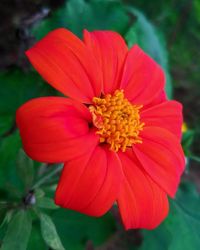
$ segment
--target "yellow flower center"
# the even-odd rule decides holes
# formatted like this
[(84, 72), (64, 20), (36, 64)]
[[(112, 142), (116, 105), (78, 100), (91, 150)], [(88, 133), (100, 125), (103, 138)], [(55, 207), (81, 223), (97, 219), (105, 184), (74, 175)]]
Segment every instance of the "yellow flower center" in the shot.
[(98, 129), (96, 133), (100, 135), (100, 142), (110, 144), (110, 149), (116, 152), (120, 149), (125, 152), (127, 147), (131, 147), (133, 143), (134, 144), (138, 143), (142, 143), (142, 140), (139, 136), (140, 131), (143, 130), (144, 124), (140, 120), (140, 110), (142, 107), (142, 105), (134, 105), (129, 102), (124, 96), (123, 90), (116, 90), (113, 95), (108, 94), (101, 98), (95, 97), (93, 99), (93, 105), (90, 106), (89, 109), (92, 115), (93, 121), (94, 126)]

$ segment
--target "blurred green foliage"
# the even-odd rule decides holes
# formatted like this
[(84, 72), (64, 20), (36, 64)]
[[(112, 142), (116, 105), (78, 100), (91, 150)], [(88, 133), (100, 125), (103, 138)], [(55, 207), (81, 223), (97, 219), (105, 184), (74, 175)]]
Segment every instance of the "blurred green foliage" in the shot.
[[(15, 122), (15, 110), (26, 101), (39, 96), (56, 95), (56, 91), (47, 85), (35, 71), (30, 70), (26, 72), (19, 68), (12, 68), (0, 73), (0, 186), (0, 245), (2, 250), (20, 250), (51, 249), (60, 250), (64, 249), (77, 250), (83, 250), (90, 243), (95, 246), (107, 246), (108, 242), (112, 241), (115, 248), (115, 238), (122, 234), (124, 243), (125, 249), (151, 250), (189, 250), (187, 249), (198, 250), (200, 246), (200, 215), (199, 211), (200, 205), (199, 194), (190, 182), (183, 181), (175, 200), (170, 200), (170, 213), (167, 219), (154, 231), (140, 230), (141, 240), (138, 244), (136, 231), (132, 231), (131, 237), (136, 237), (136, 241), (129, 242), (127, 234), (124, 235), (121, 224), (110, 212), (104, 216), (98, 219), (90, 217), (71, 211), (61, 209), (54, 204), (53, 196), (62, 166), (58, 165), (48, 167), (44, 164), (37, 163), (28, 158), (22, 149), (21, 141)], [(183, 86), (186, 90), (191, 86), (193, 95), (197, 95), (199, 90), (197, 86), (199, 79), (198, 65), (200, 65), (199, 47), (200, 35), (199, 31), (200, 25), (200, 4), (199, 0), (189, 1), (157, 1), (151, 2), (147, 1), (91, 0), (68, 0), (59, 9), (52, 11), (48, 17), (40, 21), (30, 28), (29, 32), (37, 40), (41, 38), (51, 30), (60, 27), (65, 27), (81, 37), (83, 28), (91, 31), (95, 29), (107, 29), (114, 30), (122, 34), (130, 47), (136, 42), (162, 66), (166, 74), (166, 91), (169, 99), (174, 95), (181, 98), (180, 92)], [(193, 149), (199, 126), (198, 119), (190, 116), (189, 110), (186, 114), (187, 121), (192, 128), (184, 133), (182, 142), (189, 166), (192, 160), (200, 161), (200, 158)], [(187, 95), (191, 95), (188, 90)], [(191, 171), (190, 167), (186, 170)]]
[(155, 230), (150, 232), (144, 230), (143, 234), (144, 234), (146, 240), (143, 243), (140, 250), (150, 249), (157, 250), (167, 249), (171, 250), (188, 249), (198, 249), (200, 245), (200, 230), (199, 232), (200, 224), (200, 211), (197, 211), (197, 208), (200, 207), (200, 199), (199, 195), (193, 185), (189, 183), (184, 182), (180, 187), (175, 200), (170, 200), (170, 213), (167, 219)]
[(50, 31), (56, 28), (63, 27), (70, 29), (72, 32), (81, 37), (83, 29), (87, 29), (90, 31), (97, 29), (101, 29), (104, 30), (108, 29), (123, 33), (127, 30), (129, 21), (129, 19), (124, 7), (120, 1), (94, 0), (87, 1), (81, 0), (71, 0), (66, 2), (66, 4), (60, 9), (55, 12), (47, 19), (43, 21), (33, 28), (33, 35), (38, 39), (40, 39), (46, 34)]

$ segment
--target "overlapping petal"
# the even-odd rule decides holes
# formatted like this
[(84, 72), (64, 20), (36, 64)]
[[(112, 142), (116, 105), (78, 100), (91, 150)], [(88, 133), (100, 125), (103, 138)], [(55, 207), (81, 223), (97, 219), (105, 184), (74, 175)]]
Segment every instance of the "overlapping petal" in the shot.
[(140, 165), (137, 160), (132, 153), (133, 152), (129, 152), (124, 154), (122, 153), (119, 154), (122, 164), (123, 171), (125, 176), (120, 193), (117, 200), (121, 215), (123, 223), (126, 229), (137, 228), (141, 228), (152, 229), (159, 225), (162, 221), (167, 215), (168, 211), (168, 202), (166, 194), (145, 172), (145, 171), (141, 169)]
[(72, 209), (93, 216), (100, 216), (104, 214), (113, 204), (116, 199), (119, 192), (123, 175), (122, 174), (121, 164), (118, 158), (117, 154), (111, 151), (106, 148), (97, 146), (93, 152), (76, 159), (65, 164), (56, 192), (55, 200), (56, 204), (66, 208)]
[(128, 49), (122, 37), (118, 33), (110, 31), (99, 31), (89, 32), (85, 30), (84, 33), (84, 41), (87, 46), (91, 50), (94, 55), (100, 66), (103, 78), (103, 94), (113, 93), (117, 89), (118, 89), (120, 84), (123, 67), (126, 55), (127, 55)]
[(163, 128), (157, 127), (145, 127), (141, 133), (142, 143), (133, 145), (133, 150), (141, 164), (141, 166), (151, 177), (162, 189), (172, 197), (174, 197), (178, 187), (181, 175), (183, 171), (185, 164), (185, 160), (183, 151), (178, 138), (173, 134), (167, 130)]
[(147, 109), (154, 106), (159, 104), (168, 100), (167, 97), (166, 93), (164, 89), (162, 89), (153, 99), (150, 103), (146, 104), (143, 108), (144, 109), (142, 110)]
[(161, 92), (164, 87), (165, 79), (164, 73), (160, 66), (151, 58), (143, 51), (136, 45), (129, 50), (124, 66), (124, 69), (120, 88), (124, 90), (125, 95), (132, 103), (145, 105), (152, 102), (157, 95)]
[(174, 134), (180, 139), (181, 139), (182, 132), (181, 131), (181, 127), (183, 122), (182, 111), (182, 105), (179, 103), (175, 101), (165, 101), (157, 105), (152, 106), (146, 109), (142, 110), (140, 115), (142, 122), (144, 122), (146, 127), (147, 126), (155, 126), (167, 129), (168, 130)]
[(28, 57), (32, 64), (36, 69), (42, 76), (42, 77), (54, 87), (65, 95), (84, 103), (91, 103), (92, 97), (100, 95), (102, 87), (102, 83), (101, 74), (99, 67), (94, 57), (90, 51), (81, 40), (69, 31), (63, 28), (50, 32), (46, 37), (45, 37), (37, 43), (30, 49), (25, 53)]
[(32, 100), (20, 107), (17, 112), (16, 118), (23, 144), (25, 150), (30, 157), (38, 161), (51, 163), (54, 162), (64, 162), (70, 159), (72, 159), (89, 152), (94, 149), (99, 140), (97, 135), (92, 131), (90, 131), (88, 125), (91, 120), (91, 116), (87, 108), (83, 105), (67, 98), (57, 97), (45, 97)]

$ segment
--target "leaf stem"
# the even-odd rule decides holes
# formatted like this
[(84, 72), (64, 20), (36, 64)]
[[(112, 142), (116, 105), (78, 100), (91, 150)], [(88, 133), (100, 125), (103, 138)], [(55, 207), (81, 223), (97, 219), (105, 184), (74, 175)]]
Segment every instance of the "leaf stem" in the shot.
[(55, 168), (55, 169), (40, 179), (33, 185), (31, 189), (35, 189), (39, 187), (49, 180), (51, 178), (61, 171), (63, 167), (63, 166), (64, 165), (60, 164), (56, 167)]

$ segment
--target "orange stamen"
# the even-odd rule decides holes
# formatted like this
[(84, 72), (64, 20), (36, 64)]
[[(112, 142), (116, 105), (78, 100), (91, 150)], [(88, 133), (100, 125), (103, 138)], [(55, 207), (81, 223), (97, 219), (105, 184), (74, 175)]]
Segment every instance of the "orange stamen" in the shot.
[(140, 110), (142, 107), (142, 105), (134, 105), (129, 102), (124, 96), (123, 90), (116, 90), (113, 95), (109, 94), (105, 95), (103, 98), (93, 97), (93, 105), (90, 106), (89, 109), (92, 114), (94, 126), (98, 129), (96, 133), (100, 135), (100, 142), (110, 144), (110, 149), (116, 152), (120, 149), (125, 152), (127, 147), (131, 147), (133, 143), (134, 144), (138, 143), (142, 143), (142, 140), (139, 136), (140, 131), (143, 130), (144, 124), (140, 120)]

